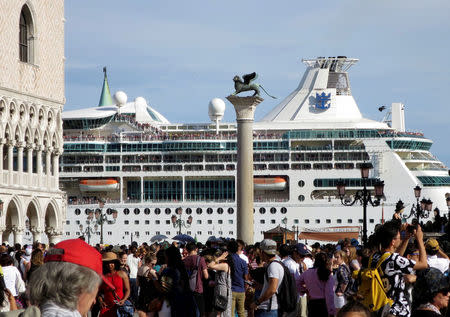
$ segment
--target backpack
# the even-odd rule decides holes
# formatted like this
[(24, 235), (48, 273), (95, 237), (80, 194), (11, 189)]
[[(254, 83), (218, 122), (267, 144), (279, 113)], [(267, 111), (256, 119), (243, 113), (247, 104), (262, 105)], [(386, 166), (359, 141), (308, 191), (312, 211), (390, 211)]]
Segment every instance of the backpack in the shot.
[(190, 289), (194, 292), (196, 288), (197, 282), (198, 268), (200, 260), (200, 256), (197, 255), (197, 257), (196, 266), (190, 270), (187, 270), (187, 272), (189, 279), (189, 283)]
[[(294, 278), (286, 266), (280, 261), (275, 260), (271, 262), (275, 262), (278, 263), (282, 266), (284, 271), (283, 278), (277, 293), (278, 311), (280, 313), (286, 312), (287, 313), (294, 311), (296, 309), (297, 305), (298, 294)], [(267, 270), (270, 265), (266, 268), (265, 276), (268, 282), (269, 281), (268, 274)], [(271, 309), (272, 303), (272, 296), (269, 302), (269, 309)]]
[(373, 255), (369, 257), (369, 263), (368, 268), (363, 269), (358, 271), (354, 271), (353, 275), (360, 280), (360, 284), (359, 288), (357, 292), (357, 299), (367, 308), (372, 312), (378, 311), (382, 308), (387, 304), (392, 305), (393, 300), (387, 297), (386, 291), (385, 289), (379, 273), (379, 269), (381, 265), (392, 253), (386, 252), (381, 257), (374, 268), (371, 267)]

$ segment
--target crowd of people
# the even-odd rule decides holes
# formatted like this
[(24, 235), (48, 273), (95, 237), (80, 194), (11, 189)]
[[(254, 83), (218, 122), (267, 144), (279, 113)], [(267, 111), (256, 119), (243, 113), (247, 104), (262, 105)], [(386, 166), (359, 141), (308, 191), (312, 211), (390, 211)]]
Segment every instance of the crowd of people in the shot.
[(204, 244), (193, 242), (166, 242), (125, 246), (89, 246), (82, 238), (63, 241), (55, 245), (1, 246), (0, 315), (13, 316), (87, 316), (89, 311), (91, 316), (175, 316), (224, 317), (307, 316), (311, 317), (332, 316), (347, 317), (392, 316), (409, 317), (449, 315), (446, 310), (449, 301), (450, 287), (448, 277), (449, 259), (435, 238), (425, 239), (420, 225), (408, 225), (394, 219), (378, 227), (365, 246), (361, 246), (356, 239), (346, 239), (334, 244), (308, 246), (302, 243), (278, 244), (273, 240), (266, 239), (253, 245), (246, 245), (244, 241), (231, 239), (214, 239)]

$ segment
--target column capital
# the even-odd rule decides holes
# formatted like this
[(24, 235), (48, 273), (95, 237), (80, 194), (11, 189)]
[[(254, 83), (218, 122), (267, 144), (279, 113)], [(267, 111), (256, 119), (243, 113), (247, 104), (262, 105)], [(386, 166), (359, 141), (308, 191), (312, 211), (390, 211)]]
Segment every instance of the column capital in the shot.
[(256, 108), (264, 99), (258, 96), (239, 97), (235, 95), (230, 95), (226, 97), (233, 105), (235, 109), (236, 113), (236, 121), (254, 121), (254, 112)]
[(40, 151), (39, 152), (43, 151), (44, 147), (43, 145), (39, 145), (39, 144), (35, 146), (36, 151)]
[(16, 143), (16, 147), (20, 148), (18, 149), (22, 148), (25, 148), (26, 144), (25, 142), (21, 141), (17, 142)]
[(41, 234), (45, 231), (44, 230), (43, 228), (39, 228), (34, 226), (31, 226), (29, 230), (31, 232), (34, 234)]
[(52, 227), (46, 227), (44, 231), (48, 236), (58, 236), (63, 234), (62, 231), (63, 230), (59, 230)]
[(45, 147), (46, 152), (49, 153), (53, 152), (54, 148), (53, 146), (47, 146), (49, 147)]
[(13, 225), (11, 228), (11, 231), (16, 234), (20, 234), (24, 232), (24, 228), (16, 226), (17, 225)]
[(6, 143), (7, 145), (12, 147), (16, 145), (16, 141), (14, 140), (8, 140)]
[(32, 143), (28, 143), (27, 142), (26, 147), (28, 150), (33, 150), (36, 146), (36, 145)]

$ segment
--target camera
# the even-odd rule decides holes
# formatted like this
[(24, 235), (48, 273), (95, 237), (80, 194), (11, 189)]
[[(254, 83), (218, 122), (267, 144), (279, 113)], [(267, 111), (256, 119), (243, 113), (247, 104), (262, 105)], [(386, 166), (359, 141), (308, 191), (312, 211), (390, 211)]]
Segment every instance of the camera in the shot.
[(413, 219), (412, 223), (409, 225), (408, 225), (406, 229), (407, 231), (408, 232), (412, 234), (413, 234), (415, 229), (416, 231), (419, 225), (418, 221), (417, 219)]

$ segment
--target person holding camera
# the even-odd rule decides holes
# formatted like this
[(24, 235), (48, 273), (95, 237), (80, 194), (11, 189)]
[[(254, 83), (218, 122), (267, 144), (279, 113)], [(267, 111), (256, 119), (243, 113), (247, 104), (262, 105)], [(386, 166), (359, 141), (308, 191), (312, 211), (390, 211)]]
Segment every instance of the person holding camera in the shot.
[[(372, 257), (372, 267), (375, 267), (378, 262), (385, 253), (389, 253), (389, 255), (381, 264), (379, 272), (384, 285), (387, 297), (393, 300), (392, 306), (384, 308), (383, 316), (394, 316), (409, 317), (411, 314), (411, 309), (405, 289), (404, 275), (408, 275), (413, 274), (415, 270), (421, 270), (427, 268), (427, 260), (423, 238), (423, 233), (420, 225), (409, 225), (405, 224), (401, 227), (404, 229), (404, 237), (402, 241), (399, 223), (396, 220), (387, 222), (378, 229), (375, 234), (378, 242), (381, 248), (381, 252), (376, 252)], [(409, 240), (413, 235), (417, 242), (419, 253), (419, 259), (417, 262), (409, 259), (403, 256)]]

